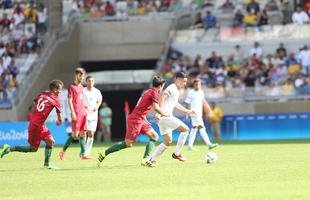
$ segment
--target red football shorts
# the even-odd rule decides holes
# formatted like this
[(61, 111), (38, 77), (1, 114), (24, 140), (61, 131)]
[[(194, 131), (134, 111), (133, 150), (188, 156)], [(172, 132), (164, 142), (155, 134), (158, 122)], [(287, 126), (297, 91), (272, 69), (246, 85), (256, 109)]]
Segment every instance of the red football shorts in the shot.
[(152, 128), (151, 124), (147, 121), (143, 119), (137, 119), (129, 117), (127, 123), (127, 127), (126, 134), (125, 138), (130, 140), (135, 141), (138, 136), (140, 133), (144, 134), (150, 130), (152, 129)]
[(39, 126), (32, 123), (30, 123), (28, 127), (28, 143), (32, 146), (36, 148), (39, 148), (40, 144), (42, 140), (44, 141), (49, 138), (52, 137), (51, 133), (45, 125), (39, 125)]
[(72, 131), (75, 132), (79, 132), (86, 131), (86, 126), (87, 120), (86, 115), (77, 115), (77, 116), (75, 121), (72, 121)]

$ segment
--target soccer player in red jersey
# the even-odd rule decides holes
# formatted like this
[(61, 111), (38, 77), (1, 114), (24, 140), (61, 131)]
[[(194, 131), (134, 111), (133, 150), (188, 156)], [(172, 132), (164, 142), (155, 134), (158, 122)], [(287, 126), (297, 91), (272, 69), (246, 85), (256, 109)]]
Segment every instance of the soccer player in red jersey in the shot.
[[(98, 167), (99, 167), (104, 158), (108, 155), (115, 152), (128, 147), (131, 147), (140, 133), (144, 134), (150, 138), (150, 140), (147, 144), (143, 159), (145, 159), (149, 156), (151, 151), (154, 146), (154, 142), (158, 140), (158, 135), (155, 131), (151, 126), (151, 124), (147, 121), (146, 116), (150, 111), (153, 106), (155, 111), (159, 114), (163, 116), (168, 116), (159, 106), (159, 97), (162, 90), (165, 84), (164, 80), (161, 77), (155, 76), (152, 81), (152, 88), (148, 89), (140, 98), (131, 114), (128, 117), (127, 124), (127, 128), (125, 138), (125, 140), (117, 143), (106, 149), (104, 153), (99, 153), (99, 156), (97, 160)], [(144, 164), (145, 162), (141, 163)]]
[(1, 158), (7, 154), (11, 152), (36, 152), (38, 149), (42, 140), (46, 143), (45, 150), (45, 155), (44, 166), (45, 168), (54, 170), (57, 169), (50, 164), (50, 159), (52, 151), (52, 148), (55, 142), (50, 132), (46, 126), (45, 123), (46, 120), (53, 108), (56, 108), (57, 116), (58, 120), (56, 122), (57, 125), (61, 125), (62, 121), (61, 109), (61, 105), (58, 97), (61, 92), (63, 85), (62, 81), (58, 80), (53, 80), (49, 85), (50, 91), (42, 92), (38, 96), (34, 101), (34, 106), (33, 110), (30, 115), (30, 122), (28, 128), (28, 142), (30, 146), (12, 146), (12, 147), (7, 144), (4, 145), (2, 151), (0, 155)]
[(83, 90), (84, 88), (82, 84), (85, 75), (85, 71), (83, 68), (79, 67), (75, 69), (75, 81), (69, 85), (68, 90), (68, 102), (71, 113), (72, 125), (72, 134), (67, 140), (64, 146), (62, 151), (58, 154), (61, 160), (65, 160), (65, 152), (69, 146), (73, 143), (74, 140), (79, 139), (79, 143), (81, 148), (80, 153), (80, 157), (83, 161), (84, 160), (89, 158), (85, 156), (86, 144), (85, 140), (86, 122), (87, 118), (86, 117), (86, 109), (84, 101), (84, 97)]

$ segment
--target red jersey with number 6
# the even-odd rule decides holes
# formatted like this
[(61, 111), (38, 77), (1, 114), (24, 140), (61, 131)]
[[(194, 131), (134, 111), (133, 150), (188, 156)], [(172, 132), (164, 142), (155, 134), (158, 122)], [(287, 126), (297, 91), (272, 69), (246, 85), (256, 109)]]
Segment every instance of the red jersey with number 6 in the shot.
[(34, 101), (35, 101), (35, 106), (30, 116), (30, 123), (32, 123), (38, 126), (44, 125), (46, 120), (50, 113), (53, 109), (55, 106), (57, 114), (58, 113), (61, 113), (61, 105), (58, 96), (53, 93), (49, 91), (47, 92), (43, 92), (40, 94), (38, 96)]

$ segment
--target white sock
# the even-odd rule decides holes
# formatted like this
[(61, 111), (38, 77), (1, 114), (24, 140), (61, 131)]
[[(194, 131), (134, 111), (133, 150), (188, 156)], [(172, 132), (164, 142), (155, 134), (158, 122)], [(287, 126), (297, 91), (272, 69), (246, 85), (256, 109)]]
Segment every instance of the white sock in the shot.
[(195, 142), (196, 134), (198, 129), (196, 128), (192, 128), (189, 135), (188, 146), (188, 147), (193, 148), (194, 140)]
[(89, 138), (88, 136), (86, 144), (86, 148), (85, 155), (88, 156), (89, 156), (91, 151), (94, 139), (93, 138)]
[(211, 143), (206, 131), (205, 127), (199, 129), (200, 133), (201, 136), (203, 140), (208, 146), (212, 144), (213, 143)]
[(165, 151), (168, 147), (163, 143), (161, 143), (156, 149), (152, 155), (151, 156), (150, 160), (152, 161), (154, 160)]
[(180, 155), (180, 153), (186, 141), (188, 134), (188, 132), (181, 132), (178, 139), (175, 151), (175, 153), (174, 151), (175, 155), (178, 155), (176, 156)]

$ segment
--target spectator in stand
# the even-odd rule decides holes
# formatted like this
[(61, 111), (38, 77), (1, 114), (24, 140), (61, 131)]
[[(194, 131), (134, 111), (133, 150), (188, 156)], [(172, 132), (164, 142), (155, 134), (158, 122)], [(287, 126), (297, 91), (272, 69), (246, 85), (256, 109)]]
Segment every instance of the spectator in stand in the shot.
[(23, 13), (25, 17), (26, 21), (34, 23), (37, 23), (37, 16), (38, 12), (37, 8), (37, 4), (32, 2), (33, 3), (28, 4), (26, 8), (24, 9)]
[(288, 72), (291, 76), (295, 76), (296, 75), (300, 72), (301, 68), (299, 64), (297, 63), (295, 59), (292, 59), (289, 66), (288, 67)]
[(300, 53), (300, 62), (302, 67), (302, 71), (305, 75), (309, 76), (310, 74), (310, 50), (306, 44), (303, 49)]
[(243, 21), (244, 24), (248, 27), (252, 27), (257, 26), (257, 17), (254, 12), (248, 12), (246, 16), (244, 16)]
[(291, 17), (289, 17), (293, 14), (291, 14), (290, 5), (290, 1), (288, 0), (280, 0), (281, 10), (283, 17), (282, 23), (285, 25), (285, 24), (289, 24), (291, 21)]
[(286, 48), (285, 48), (283, 43), (280, 43), (278, 48), (276, 50), (276, 54), (281, 60), (285, 58), (287, 56), (287, 52)]
[(43, 7), (42, 6), (39, 10), (37, 16), (38, 14), (38, 21), (37, 28), (38, 32), (43, 33), (47, 32), (46, 22), (47, 18), (47, 10)]
[(19, 27), (23, 22), (24, 24), (24, 20), (25, 18), (22, 12), (22, 10), (19, 6), (18, 8), (17, 6), (16, 11), (13, 15), (14, 27)]
[(146, 14), (145, 5), (144, 7), (144, 2), (143, 1), (139, 1), (138, 3), (137, 10), (137, 14), (140, 15), (145, 15)]
[(302, 9), (300, 5), (299, 4), (296, 8), (296, 11), (293, 13), (292, 18), (293, 23), (299, 25), (308, 24), (309, 22), (309, 17)]
[(258, 22), (258, 26), (261, 26), (268, 25), (269, 18), (267, 12), (267, 11), (268, 10), (264, 9), (260, 12)]
[(232, 12), (234, 10), (234, 6), (232, 2), (230, 0), (226, 0), (220, 7), (220, 9), (221, 9), (223, 13), (230, 12)]
[(270, 0), (266, 3), (265, 8), (267, 11), (277, 11), (278, 9), (277, 2), (274, 0)]
[(242, 61), (243, 63), (243, 61), (245, 57), (244, 58), (244, 53), (240, 46), (240, 45), (237, 44), (235, 47), (233, 54), (233, 57), (238, 64), (240, 64)]
[(192, 28), (197, 29), (203, 28), (204, 26), (202, 16), (200, 12), (197, 12), (196, 15), (195, 20), (193, 24)]
[(211, 28), (215, 28), (216, 26), (217, 20), (216, 22), (216, 17), (211, 14), (211, 11), (206, 11), (206, 16), (204, 18), (204, 25), (206, 30)]
[(243, 21), (244, 15), (243, 15), (241, 10), (239, 9), (238, 9), (234, 16), (233, 21), (233, 27), (243, 27), (244, 25)]
[(259, 43), (257, 42), (254, 43), (254, 48), (251, 49), (249, 55), (250, 56), (256, 56), (257, 58), (261, 58), (263, 56), (263, 52), (262, 48), (261, 48)]
[(111, 16), (115, 15), (114, 7), (113, 6), (110, 2), (111, 1), (106, 1), (104, 5), (104, 16)]
[(304, 3), (304, 10), (310, 17), (310, 0), (305, 0)]
[(246, 9), (248, 13), (254, 13), (256, 16), (260, 11), (260, 7), (258, 3), (254, 0), (251, 0), (250, 3), (247, 4)]
[(8, 18), (8, 17), (7, 13), (4, 12), (1, 19), (0, 20), (0, 28), (1, 26), (0, 31), (0, 33), (5, 33), (9, 32), (9, 29), (11, 24), (11, 20), (9, 19)]

